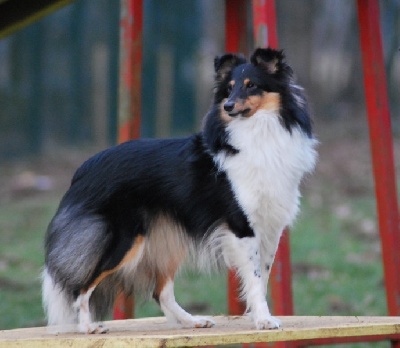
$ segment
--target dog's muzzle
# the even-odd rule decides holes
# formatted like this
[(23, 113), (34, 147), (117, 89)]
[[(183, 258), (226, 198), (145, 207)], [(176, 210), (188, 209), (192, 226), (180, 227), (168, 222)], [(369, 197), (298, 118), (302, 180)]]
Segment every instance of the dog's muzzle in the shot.
[(230, 112), (234, 109), (235, 105), (235, 103), (230, 101), (227, 101), (224, 105), (224, 110), (229, 113)]
[(251, 109), (242, 109), (237, 107), (236, 103), (231, 101), (227, 101), (224, 105), (224, 109), (228, 114), (231, 117), (241, 116), (245, 116), (250, 110)]

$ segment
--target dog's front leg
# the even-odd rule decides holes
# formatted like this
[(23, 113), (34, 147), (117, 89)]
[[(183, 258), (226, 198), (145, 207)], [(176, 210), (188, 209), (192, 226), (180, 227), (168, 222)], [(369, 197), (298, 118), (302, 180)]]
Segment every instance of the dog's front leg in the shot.
[(256, 237), (251, 237), (239, 238), (233, 235), (229, 247), (228, 257), (230, 266), (233, 266), (237, 271), (242, 283), (242, 296), (246, 301), (248, 309), (257, 329), (272, 329), (277, 328), (281, 325), (279, 319), (272, 317), (266, 299), (266, 285), (263, 279), (260, 250), (260, 244)]
[(265, 295), (267, 295), (268, 285), (270, 275), (272, 266), (276, 255), (280, 239), (282, 233), (279, 232), (274, 235), (270, 235), (268, 240), (263, 241), (261, 245), (261, 270), (263, 281), (265, 285)]

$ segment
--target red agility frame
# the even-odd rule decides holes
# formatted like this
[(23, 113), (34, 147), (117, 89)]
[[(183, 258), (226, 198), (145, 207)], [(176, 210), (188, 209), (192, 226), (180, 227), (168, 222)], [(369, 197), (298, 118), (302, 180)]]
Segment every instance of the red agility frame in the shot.
[[(118, 142), (121, 142), (140, 137), (141, 109), (141, 81), (142, 59), (142, 39), (143, 17), (143, 1), (131, 0), (121, 0), (120, 36), (119, 87), (118, 132)], [(134, 307), (133, 298), (125, 296), (121, 293), (117, 298), (114, 306), (113, 319), (125, 319), (133, 317)]]
[[(390, 116), (382, 47), (378, 0), (357, 0), (358, 17), (364, 76), (364, 80), (376, 198), (383, 259), (388, 314), (392, 316), (400, 316), (400, 240), (400, 222), (397, 195)], [(143, 0), (122, 0), (121, 22), (120, 63), (119, 138), (120, 142), (139, 136), (140, 122), (140, 104), (142, 52)], [(248, 48), (247, 33), (247, 8), (250, 3), (253, 16), (253, 34), (255, 46), (263, 46), (278, 47), (275, 4), (275, 0), (226, 0), (226, 51), (247, 53)], [(270, 282), (273, 301), (274, 315), (293, 315), (293, 305), (291, 285), (290, 250), (289, 236), (286, 232), (282, 238), (272, 272)], [(374, 341), (392, 339), (392, 347), (400, 348), (399, 336), (376, 336), (370, 337), (337, 338), (319, 339), (297, 342), (277, 342), (274, 347), (294, 347), (323, 344)], [(243, 314), (244, 306), (238, 299), (238, 280), (231, 270), (228, 277), (228, 306), (230, 314)], [(121, 295), (117, 300), (114, 312), (114, 319), (125, 319), (133, 317), (133, 301)], [(255, 344), (254, 347), (265, 347), (267, 344)]]

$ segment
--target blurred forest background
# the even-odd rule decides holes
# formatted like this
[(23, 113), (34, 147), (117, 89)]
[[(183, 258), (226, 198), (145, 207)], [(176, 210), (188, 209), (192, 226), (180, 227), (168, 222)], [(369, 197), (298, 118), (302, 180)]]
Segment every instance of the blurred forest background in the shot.
[[(38, 277), (43, 261), (43, 234), (76, 167), (91, 154), (116, 142), (118, 88), (119, 0), (78, 0), (71, 5), (0, 41), (0, 299), (0, 329), (44, 324), (40, 301), (40, 282)], [(301, 85), (305, 87), (310, 101), (319, 147), (320, 158), (315, 174), (305, 181), (302, 213), (291, 234), (294, 283), (295, 313), (301, 315), (382, 315), (386, 313), (379, 235), (376, 224), (375, 199), (368, 140), (356, 1), (276, 0), (279, 44), (284, 49)], [(144, 5), (144, 34), (142, 86), (142, 137), (180, 136), (199, 130), (202, 119), (210, 104), (213, 84), (213, 56), (224, 53), (224, 31), (224, 0), (145, 0)], [(383, 42), (392, 120), (397, 174), (399, 180), (400, 142), (400, 0), (380, 0)], [(178, 287), (178, 298), (188, 310), (215, 314), (226, 313), (225, 285), (223, 277), (201, 278), (188, 272)], [(158, 309), (145, 307), (139, 310), (139, 315), (159, 315)]]
[[(92, 145), (105, 146), (115, 141), (118, 88), (119, 1), (105, 0), (91, 1), (79, 0), (0, 42), (0, 160), (28, 154), (42, 154), (59, 147)], [(161, 136), (186, 134), (197, 130), (210, 102), (213, 73), (213, 57), (224, 51), (224, 1), (200, 0), (176, 1), (146, 0), (145, 4), (143, 84), (142, 92), (143, 108), (142, 136)], [(356, 118), (363, 119), (365, 114), (358, 32), (355, 2), (346, 0), (328, 1), (298, 1), (282, 0), (277, 3), (279, 45), (285, 49), (289, 61), (293, 66), (300, 82), (308, 91), (317, 123), (329, 121), (341, 121), (345, 123)], [(393, 123), (397, 132), (400, 127), (399, 115), (400, 109), (399, 95), (400, 65), (399, 56), (400, 10), (399, 0), (381, 0), (382, 27)]]

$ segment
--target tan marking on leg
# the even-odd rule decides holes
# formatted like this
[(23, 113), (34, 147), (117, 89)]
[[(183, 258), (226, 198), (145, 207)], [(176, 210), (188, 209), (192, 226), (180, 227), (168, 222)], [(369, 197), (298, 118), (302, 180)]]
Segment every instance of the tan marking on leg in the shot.
[(93, 323), (92, 320), (89, 305), (89, 301), (91, 296), (97, 285), (109, 275), (118, 270), (122, 267), (127, 263), (131, 261), (137, 256), (139, 251), (140, 251), (145, 240), (143, 236), (139, 235), (134, 241), (131, 248), (127, 251), (120, 263), (115, 267), (109, 270), (102, 272), (90, 285), (87, 290), (82, 290), (76, 301), (76, 305), (79, 309), (79, 329), (81, 332), (92, 333), (104, 333), (109, 330), (100, 323)]
[(137, 254), (145, 240), (144, 236), (139, 235), (135, 240), (132, 246), (127, 252), (119, 264), (115, 267), (109, 270), (103, 272), (93, 281), (89, 287), (90, 288), (96, 286), (108, 276), (122, 268), (125, 264), (133, 260)]
[[(156, 283), (153, 296), (156, 301), (159, 302), (159, 298), (162, 291), (166, 284), (170, 278), (161, 274), (162, 273), (158, 273), (156, 276)], [(173, 280), (173, 277), (172, 278)]]
[(158, 302), (158, 299), (163, 289), (168, 282), (173, 280), (178, 269), (181, 263), (183, 262), (184, 258), (184, 254), (182, 254), (180, 260), (176, 259), (172, 259), (166, 260), (167, 264), (163, 270), (158, 270), (156, 276), (156, 283), (154, 291), (154, 297)]

